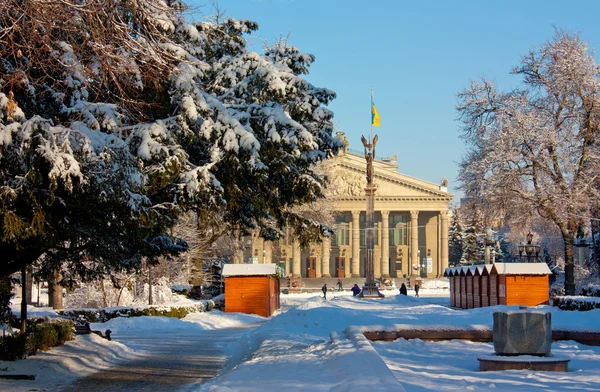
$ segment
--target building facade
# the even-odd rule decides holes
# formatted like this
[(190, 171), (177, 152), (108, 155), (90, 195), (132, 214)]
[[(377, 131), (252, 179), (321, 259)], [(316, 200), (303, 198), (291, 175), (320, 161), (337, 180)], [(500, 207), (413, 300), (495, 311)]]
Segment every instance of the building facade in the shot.
[[(416, 276), (431, 278), (443, 276), (445, 270), (448, 266), (448, 247), (449, 203), (454, 195), (447, 192), (447, 180), (443, 178), (439, 185), (414, 178), (398, 172), (398, 166), (395, 157), (373, 161), (373, 180), (377, 187), (374, 204), (375, 210), (374, 222), (375, 226), (374, 272), (376, 278), (392, 277), (397, 278)], [(329, 172), (330, 182), (326, 192), (327, 198), (337, 212), (335, 235), (312, 245), (302, 250), (291, 234), (274, 244), (253, 236), (250, 245), (242, 257), (246, 262), (279, 264), (288, 277), (305, 278), (338, 277), (364, 277), (366, 257), (365, 225), (366, 221), (366, 163), (364, 155), (350, 151), (347, 146), (332, 160)], [(340, 140), (345, 141), (344, 135), (339, 133)]]

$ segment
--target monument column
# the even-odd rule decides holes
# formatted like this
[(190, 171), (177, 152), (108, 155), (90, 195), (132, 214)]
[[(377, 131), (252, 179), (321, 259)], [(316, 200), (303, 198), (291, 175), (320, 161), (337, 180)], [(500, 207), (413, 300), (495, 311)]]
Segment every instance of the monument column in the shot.
[[(411, 219), (411, 248), (410, 252), (411, 256), (409, 270), (409, 276), (415, 275), (414, 274), (413, 266), (419, 267), (418, 246), (418, 211), (410, 211)], [(418, 268), (416, 271), (419, 272)]]
[(360, 220), (359, 222), (360, 215), (360, 211), (352, 211), (352, 258), (350, 276), (354, 278), (360, 277)]
[(448, 210), (444, 211), (441, 211), (441, 247), (440, 251), (441, 255), (441, 270), (439, 273), (441, 276), (447, 267), (448, 269)]
[(382, 278), (390, 278), (389, 253), (389, 211), (381, 211), (382, 219), (382, 227), (381, 258), (382, 256), (381, 265), (381, 272)]
[(301, 276), (301, 250), (299, 242), (296, 238), (293, 241), (293, 252), (292, 258), (293, 256), (292, 273), (292, 277), (296, 278), (300, 278)]
[(322, 277), (327, 278), (331, 278), (330, 271), (330, 258), (331, 238), (327, 237), (323, 239), (321, 256), (322, 264)]

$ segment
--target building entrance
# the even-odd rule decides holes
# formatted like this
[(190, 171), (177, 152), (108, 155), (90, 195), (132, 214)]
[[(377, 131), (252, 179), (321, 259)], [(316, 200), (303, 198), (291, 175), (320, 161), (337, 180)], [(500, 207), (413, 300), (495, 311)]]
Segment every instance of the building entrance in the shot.
[(345, 257), (337, 257), (336, 260), (336, 277), (340, 277), (341, 278), (345, 277)]

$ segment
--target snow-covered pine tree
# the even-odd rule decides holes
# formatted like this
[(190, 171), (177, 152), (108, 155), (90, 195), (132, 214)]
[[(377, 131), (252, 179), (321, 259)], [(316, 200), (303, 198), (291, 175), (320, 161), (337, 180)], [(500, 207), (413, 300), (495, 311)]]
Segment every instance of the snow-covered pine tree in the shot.
[(75, 266), (69, 272), (103, 271), (97, 259), (106, 258), (106, 273), (111, 265), (136, 266), (142, 254), (154, 259), (160, 254), (180, 251), (183, 246), (166, 233), (182, 211), (195, 210), (204, 221), (217, 216), (227, 230), (243, 232), (259, 227), (265, 239), (277, 238), (283, 226), (292, 226), (304, 242), (319, 236), (326, 227), (293, 211), (294, 206), (321, 198), (324, 178), (314, 173), (312, 166), (339, 147), (332, 135), (332, 113), (324, 107), (335, 95), (332, 91), (314, 87), (301, 77), (315, 58), (281, 42), (263, 54), (247, 51), (244, 35), (258, 28), (255, 23), (230, 19), (188, 24), (182, 12), (186, 6), (178, 0), (110, 3), (94, 0), (81, 3), (7, 0), (0, 15), (0, 25), (6, 33), (0, 39), (0, 143), (4, 169), (1, 180), (2, 249), (9, 259), (1, 264), (0, 274), (11, 273), (51, 249), (60, 264), (69, 254)]
[(452, 208), (452, 214), (449, 229), (448, 240), (449, 244), (449, 266), (455, 266), (460, 264), (463, 253), (463, 240), (464, 234), (460, 220), (460, 210), (457, 208)]
[(464, 231), (463, 244), (463, 253), (461, 259), (461, 264), (477, 264), (482, 263), (485, 250), (485, 245), (481, 239), (484, 232), (484, 227), (480, 207), (473, 201), (464, 207), (464, 223), (463, 227)]
[(154, 205), (144, 193), (147, 185), (138, 161), (120, 135), (125, 129), (158, 108), (144, 94), (160, 96), (161, 73), (168, 73), (168, 51), (161, 46), (161, 33), (150, 23), (141, 23), (151, 15), (153, 20), (160, 19), (161, 2), (139, 2), (108, 6), (105, 2), (94, 0), (83, 3), (8, 0), (4, 2), (0, 16), (0, 123), (0, 251), (3, 255), (0, 275), (10, 274), (48, 252), (41, 267), (49, 271), (62, 268), (67, 280), (71, 274), (89, 278), (110, 272), (112, 268), (135, 268), (144, 249), (175, 251), (183, 249), (183, 244), (167, 236), (165, 229), (174, 219), (173, 208)]
[[(248, 51), (244, 35), (256, 29), (257, 25), (251, 21), (216, 20), (190, 25), (181, 20), (175, 29), (182, 47), (191, 55), (182, 60), (171, 76), (170, 88), (172, 104), (178, 115), (176, 121), (192, 138), (181, 141), (189, 158), (183, 176), (186, 180), (183, 196), (191, 202), (200, 216), (211, 216), (218, 212), (229, 232), (259, 228), (262, 236), (269, 240), (277, 239), (285, 226), (292, 226), (296, 234), (305, 242), (318, 239), (326, 229), (323, 225), (298, 213), (293, 206), (312, 202), (322, 197), (323, 177), (313, 171), (314, 164), (324, 159), (338, 149), (337, 139), (333, 138), (333, 114), (324, 107), (336, 96), (332, 91), (313, 86), (301, 77), (315, 59), (312, 55), (304, 54), (282, 41), (267, 49), (264, 55)], [(207, 189), (211, 190), (208, 198), (205, 194)]]

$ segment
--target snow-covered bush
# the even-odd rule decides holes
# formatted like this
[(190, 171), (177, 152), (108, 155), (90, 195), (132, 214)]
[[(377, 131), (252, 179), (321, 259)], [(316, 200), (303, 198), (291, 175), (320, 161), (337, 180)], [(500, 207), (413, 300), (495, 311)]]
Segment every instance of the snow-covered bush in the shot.
[(222, 299), (216, 299), (214, 300), (205, 300), (180, 306), (147, 306), (125, 307), (117, 307), (94, 309), (68, 309), (57, 312), (61, 315), (75, 319), (82, 315), (87, 321), (94, 322), (105, 322), (111, 319), (119, 317), (161, 316), (182, 318), (191, 313), (196, 313), (209, 311), (213, 309), (222, 307)]
[(586, 311), (600, 308), (600, 297), (592, 297), (570, 296), (558, 296), (552, 298), (552, 302), (553, 306), (556, 306), (563, 310), (571, 310)]

